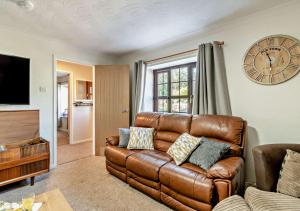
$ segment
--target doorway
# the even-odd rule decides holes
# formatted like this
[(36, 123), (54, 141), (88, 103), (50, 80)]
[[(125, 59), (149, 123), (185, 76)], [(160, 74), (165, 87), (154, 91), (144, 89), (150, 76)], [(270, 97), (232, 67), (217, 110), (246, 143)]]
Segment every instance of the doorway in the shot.
[(57, 130), (56, 132), (57, 140), (56, 144), (57, 148), (57, 164), (59, 165), (71, 162), (80, 159), (88, 157), (93, 155), (93, 103), (93, 66), (83, 65), (71, 62), (56, 60), (56, 76), (57, 88), (56, 92), (57, 96), (56, 98)]
[(70, 74), (65, 72), (59, 72), (58, 70), (57, 75), (57, 146), (60, 146), (65, 145), (70, 143), (69, 140), (69, 120), (68, 116), (69, 106), (69, 82)]

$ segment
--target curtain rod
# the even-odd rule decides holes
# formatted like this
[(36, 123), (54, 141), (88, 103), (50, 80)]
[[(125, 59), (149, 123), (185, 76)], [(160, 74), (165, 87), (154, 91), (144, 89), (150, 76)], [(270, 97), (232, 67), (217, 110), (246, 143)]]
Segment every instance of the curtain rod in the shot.
[[(193, 49), (185, 51), (170, 55), (154, 59), (153, 59), (146, 61), (145, 62), (145, 63), (149, 63), (155, 61), (160, 60), (171, 57), (177, 56), (183, 54), (192, 52), (197, 51), (198, 51), (198, 48), (194, 49)], [(214, 41), (219, 45), (224, 45), (224, 41)]]

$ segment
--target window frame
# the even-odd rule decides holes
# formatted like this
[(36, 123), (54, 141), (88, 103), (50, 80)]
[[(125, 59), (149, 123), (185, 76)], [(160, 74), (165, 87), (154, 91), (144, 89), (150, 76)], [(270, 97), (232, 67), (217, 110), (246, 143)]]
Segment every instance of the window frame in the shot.
[[(172, 111), (172, 105), (171, 103), (172, 99), (182, 99), (188, 99), (188, 105), (187, 112), (180, 112), (180, 108), (179, 107), (179, 112), (174, 112), (177, 113), (188, 113), (188, 114), (192, 113), (192, 109), (193, 89), (194, 80), (193, 77), (193, 68), (196, 68), (196, 62), (191, 62), (183, 64), (182, 64), (153, 70), (153, 110), (158, 113), (158, 100), (160, 99), (164, 99), (168, 100), (168, 111), (166, 112), (171, 113)], [(158, 73), (168, 72), (168, 95), (166, 96), (158, 96)], [(188, 71), (187, 81), (180, 81), (180, 76), (179, 77), (179, 81), (177, 82), (171, 82), (171, 73), (172, 69), (174, 69), (178, 68), (179, 69), (186, 67), (187, 67)], [(172, 84), (173, 83), (178, 83), (180, 84), (182, 82), (187, 82), (188, 84), (188, 95), (180, 95), (180, 86), (179, 89), (179, 95), (177, 96), (172, 96), (171, 90)], [(162, 111), (165, 112), (167, 111)], [(180, 71), (179, 74), (180, 75)]]

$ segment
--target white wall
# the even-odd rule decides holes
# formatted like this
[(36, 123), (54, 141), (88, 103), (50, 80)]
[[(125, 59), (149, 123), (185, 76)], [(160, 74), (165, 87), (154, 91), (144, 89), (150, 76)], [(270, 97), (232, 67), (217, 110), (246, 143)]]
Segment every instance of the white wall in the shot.
[[(1, 26), (0, 31), (0, 53), (3, 54), (13, 55), (30, 58), (31, 60), (31, 75), (30, 106), (0, 106), (0, 110), (15, 109), (40, 109), (40, 135), (51, 142), (51, 164), (53, 164), (53, 142), (54, 138), (53, 135), (54, 126), (53, 116), (54, 118), (53, 109), (53, 54), (58, 58), (74, 61), (87, 64), (109, 64), (113, 63), (113, 58), (105, 55), (100, 55), (94, 52), (89, 52), (69, 45), (65, 42), (45, 37), (41, 37), (29, 34), (22, 33), (22, 32)], [(39, 87), (47, 88), (45, 92), (40, 92)]]
[(251, 182), (255, 181), (255, 176), (253, 167), (251, 150), (253, 146), (257, 145), (273, 143), (300, 143), (300, 113), (299, 109), (300, 101), (300, 74), (288, 81), (282, 84), (270, 86), (265, 86), (257, 84), (247, 79), (243, 72), (243, 57), (247, 49), (257, 40), (265, 36), (276, 34), (282, 34), (294, 36), (300, 40), (300, 29), (299, 25), (300, 15), (300, 2), (295, 1), (290, 4), (286, 4), (279, 7), (269, 9), (238, 20), (234, 20), (228, 23), (219, 26), (218, 29), (212, 30), (208, 33), (191, 37), (163, 46), (146, 49), (142, 51), (123, 56), (120, 63), (128, 63), (132, 65), (134, 61), (141, 59), (147, 60), (169, 55), (191, 49), (197, 48), (198, 44), (215, 40), (225, 41), (224, 50), (228, 82), (233, 115), (239, 116), (248, 121), (249, 127), (248, 150), (246, 162), (247, 170), (246, 181)]
[(73, 106), (73, 134), (73, 142), (70, 143), (73, 144), (84, 142), (87, 141), (92, 141), (93, 129), (93, 106)]

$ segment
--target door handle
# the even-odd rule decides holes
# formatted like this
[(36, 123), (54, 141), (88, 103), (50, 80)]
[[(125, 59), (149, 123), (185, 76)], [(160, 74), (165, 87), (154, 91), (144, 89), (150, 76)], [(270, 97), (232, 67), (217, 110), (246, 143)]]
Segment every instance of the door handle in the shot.
[(128, 113), (129, 111), (125, 109), (125, 110), (122, 111), (122, 113)]

